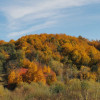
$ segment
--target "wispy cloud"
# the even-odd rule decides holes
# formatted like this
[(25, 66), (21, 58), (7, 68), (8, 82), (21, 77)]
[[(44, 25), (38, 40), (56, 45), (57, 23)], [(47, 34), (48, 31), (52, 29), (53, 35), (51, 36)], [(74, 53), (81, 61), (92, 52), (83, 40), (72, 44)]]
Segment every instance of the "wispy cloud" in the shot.
[[(82, 6), (83, 5), (87, 5), (87, 4), (100, 2), (100, 0), (36, 0), (38, 1), (34, 0), (8, 0), (10, 1), (5, 1), (4, 4), (1, 4), (0, 11), (2, 11), (7, 19), (8, 20), (7, 25), (8, 30), (12, 31), (10, 32), (12, 33), (8, 34), (8, 36), (12, 36), (12, 37), (28, 33), (29, 32), (34, 32), (34, 31), (49, 27), (57, 23), (54, 22), (60, 21), (58, 20), (60, 19), (56, 17), (60, 15), (62, 16), (62, 17), (67, 15), (65, 14), (61, 15), (61, 13), (62, 9), (66, 8)], [(69, 14), (70, 13), (66, 14), (69, 15)]]
[(15, 32), (8, 34), (8, 37), (13, 37), (25, 34), (32, 32), (34, 32), (41, 29), (49, 27), (56, 23), (56, 21), (49, 21), (47, 22), (46, 22), (42, 24), (37, 25), (30, 27), (30, 28), (23, 31), (17, 32)]
[[(27, 0), (25, 3), (21, 4), (20, 5), (20, 1), (18, 4), (15, 3), (12, 5), (9, 4), (9, 5), (3, 8), (2, 9), (8, 17), (12, 17), (10, 18), (16, 19), (24, 17), (31, 14), (36, 14), (42, 12), (46, 12), (59, 9), (64, 8), (79, 6), (86, 4), (95, 2), (99, 2), (99, 0), (41, 0), (41, 1), (39, 0), (39, 2), (34, 2), (34, 0), (33, 1), (32, 3), (32, 0)], [(14, 2), (12, 0), (10, 1)]]

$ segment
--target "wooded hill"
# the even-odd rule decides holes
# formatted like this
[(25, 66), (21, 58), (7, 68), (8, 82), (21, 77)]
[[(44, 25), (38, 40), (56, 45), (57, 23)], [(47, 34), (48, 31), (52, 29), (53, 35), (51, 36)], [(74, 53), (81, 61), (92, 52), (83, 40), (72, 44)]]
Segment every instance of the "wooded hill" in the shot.
[(21, 82), (29, 82), (27, 83), (36, 82), (42, 82), (49, 85), (56, 81), (62, 81), (65, 83), (67, 83), (70, 79), (77, 78), (81, 80), (89, 80), (100, 81), (100, 41), (90, 41), (87, 39), (80, 36), (78, 38), (66, 35), (67, 34), (42, 34), (38, 35), (37, 34), (33, 35), (27, 35), (22, 37), (16, 41), (12, 40), (11, 40), (8, 42), (6, 42), (2, 40), (0, 42), (0, 73), (6, 74), (8, 77), (6, 81), (8, 82), (8, 84), (16, 83), (17, 84)]

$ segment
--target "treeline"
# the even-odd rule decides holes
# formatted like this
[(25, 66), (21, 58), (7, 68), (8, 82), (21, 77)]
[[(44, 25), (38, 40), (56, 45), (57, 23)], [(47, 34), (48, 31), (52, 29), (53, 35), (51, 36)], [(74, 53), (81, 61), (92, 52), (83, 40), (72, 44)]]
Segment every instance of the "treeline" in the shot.
[(42, 34), (38, 35), (37, 34), (33, 35), (30, 35), (24, 36), (17, 40), (18, 41), (11, 40), (8, 42), (6, 42), (2, 40), (0, 42), (0, 73), (7, 73), (5, 74), (9, 77), (6, 80), (8, 84), (12, 84), (13, 83), (17, 84), (21, 82), (29, 82), (27, 83), (36, 82), (42, 82), (45, 84), (51, 85), (52, 84), (57, 81), (60, 81), (66, 84), (67, 83), (68, 83), (70, 79), (72, 79), (76, 78), (82, 80), (93, 80), (99, 82), (100, 80), (100, 41), (90, 41), (80, 36), (78, 38), (70, 36), (68, 36), (64, 34)]

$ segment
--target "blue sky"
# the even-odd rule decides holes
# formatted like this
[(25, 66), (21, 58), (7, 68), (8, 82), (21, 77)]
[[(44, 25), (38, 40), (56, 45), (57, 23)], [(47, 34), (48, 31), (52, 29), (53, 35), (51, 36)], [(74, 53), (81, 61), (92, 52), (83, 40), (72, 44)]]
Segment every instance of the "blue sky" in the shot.
[(93, 39), (96, 40), (96, 39), (100, 40), (100, 0), (0, 0), (0, 40), (10, 41), (8, 40), (13, 39), (15, 40), (21, 37), (22, 36), (30, 34), (50, 33), (54, 33), (52, 34), (59, 33), (65, 33), (68, 35), (74, 36), (78, 36), (80, 35), (87, 38), (91, 40)]

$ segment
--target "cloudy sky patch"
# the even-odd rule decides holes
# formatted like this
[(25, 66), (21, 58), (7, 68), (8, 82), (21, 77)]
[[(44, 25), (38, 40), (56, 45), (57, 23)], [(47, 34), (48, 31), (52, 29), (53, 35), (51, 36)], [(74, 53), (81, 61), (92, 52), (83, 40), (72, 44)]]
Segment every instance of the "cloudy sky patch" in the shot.
[[(100, 31), (98, 26), (100, 26), (100, 4), (100, 0), (8, 0), (1, 0), (0, 3), (0, 39), (4, 39), (7, 41), (9, 41), (11, 39), (16, 39), (24, 35), (32, 33), (32, 34), (37, 33), (60, 33), (65, 33), (69, 35), (76, 36), (81, 35), (90, 39), (100, 39)], [(94, 36), (95, 33), (95, 38)], [(91, 35), (92, 33), (92, 37)]]

